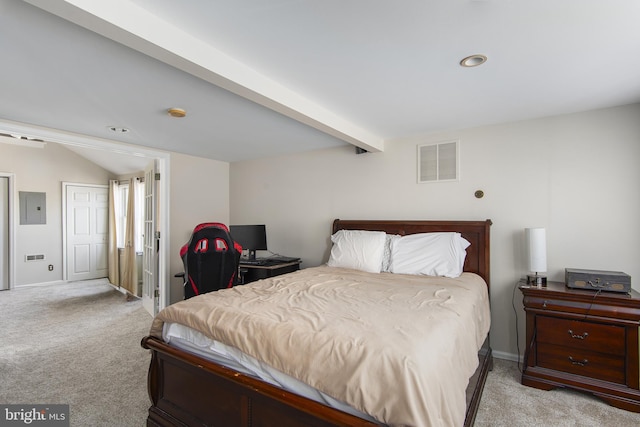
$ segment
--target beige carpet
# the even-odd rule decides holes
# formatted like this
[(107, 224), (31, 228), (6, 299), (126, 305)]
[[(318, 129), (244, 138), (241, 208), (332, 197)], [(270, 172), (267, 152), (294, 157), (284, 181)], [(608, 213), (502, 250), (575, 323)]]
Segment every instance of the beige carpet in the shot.
[[(102, 280), (37, 287), (25, 287), (0, 293), (0, 403), (41, 404), (70, 404), (71, 426), (144, 427), (149, 403), (146, 387), (146, 377), (149, 360), (149, 353), (140, 347), (140, 340), (148, 331), (152, 319), (142, 308), (139, 300), (129, 301)], [(497, 359), (493, 371), (489, 373), (475, 426), (510, 426), (608, 426), (623, 427), (640, 426), (640, 415), (612, 407), (588, 395), (565, 390), (542, 391), (520, 385), (516, 363)]]
[(102, 280), (35, 287), (22, 287), (15, 290), (0, 292), (0, 402), (20, 404), (69, 404), (71, 426), (143, 426), (149, 404), (146, 389), (146, 375), (149, 359), (148, 352), (140, 347), (140, 341), (150, 328), (151, 316), (144, 311), (139, 300), (127, 301), (125, 296)]
[(494, 359), (494, 368), (488, 376), (475, 425), (477, 427), (507, 427), (530, 426), (569, 427), (636, 427), (640, 426), (640, 414), (630, 412), (612, 407), (591, 395), (564, 389), (546, 391), (520, 385), (520, 374), (516, 362)]

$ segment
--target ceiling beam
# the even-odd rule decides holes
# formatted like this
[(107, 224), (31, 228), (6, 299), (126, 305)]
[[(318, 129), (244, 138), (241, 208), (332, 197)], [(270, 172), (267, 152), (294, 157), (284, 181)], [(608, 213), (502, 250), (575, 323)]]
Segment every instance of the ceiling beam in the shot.
[(384, 150), (384, 142), (382, 138), (343, 118), (245, 65), (181, 29), (127, 0), (96, 1), (92, 0), (23, 0), (28, 3), (147, 55), (256, 103), (346, 142), (368, 151), (377, 152)]

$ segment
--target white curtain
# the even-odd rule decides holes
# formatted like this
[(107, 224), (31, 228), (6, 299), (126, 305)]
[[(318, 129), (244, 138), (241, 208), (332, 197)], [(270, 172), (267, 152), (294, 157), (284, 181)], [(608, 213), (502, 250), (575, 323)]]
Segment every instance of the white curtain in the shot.
[(122, 287), (132, 295), (139, 296), (137, 274), (135, 243), (135, 178), (131, 178), (129, 183), (128, 200), (127, 202), (126, 217), (124, 255), (124, 264), (122, 282)]
[(117, 241), (117, 230), (116, 209), (116, 205), (119, 193), (119, 186), (118, 181), (112, 179), (109, 183), (109, 209), (108, 213), (109, 217), (108, 255), (108, 274), (109, 282), (114, 285), (119, 286), (120, 281), (119, 274), (119, 257)]

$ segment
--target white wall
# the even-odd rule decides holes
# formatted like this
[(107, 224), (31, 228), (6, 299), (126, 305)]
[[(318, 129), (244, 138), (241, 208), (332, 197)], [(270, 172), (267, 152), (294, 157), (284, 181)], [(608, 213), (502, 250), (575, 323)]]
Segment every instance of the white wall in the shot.
[[(236, 223), (266, 223), (270, 251), (303, 257), (303, 266), (315, 266), (327, 261), (332, 219), (493, 219), (491, 249), (492, 347), (502, 357), (516, 355), (515, 317), (512, 307), (512, 296), (516, 281), (527, 273), (522, 248), (525, 227), (540, 226), (547, 228), (549, 280), (562, 281), (565, 267), (623, 271), (631, 275), (633, 287), (640, 290), (640, 246), (634, 241), (640, 237), (640, 167), (640, 104), (514, 123), (448, 132), (386, 143), (385, 152), (356, 155), (352, 146), (262, 160), (233, 163), (230, 170), (231, 192), (231, 222)], [(460, 139), (461, 177), (460, 182), (416, 184), (416, 144)], [(520, 349), (524, 348), (524, 313), (521, 307), (521, 295), (516, 291), (520, 337)], [(478, 188), (485, 192), (484, 198), (476, 199), (473, 194)]]
[[(62, 280), (63, 267), (62, 240), (62, 182), (94, 184), (107, 184), (112, 175), (93, 163), (57, 144), (49, 143), (43, 148), (32, 148), (0, 143), (0, 171), (15, 174), (15, 195), (13, 208), (15, 213), (15, 285), (19, 285), (48, 282)], [(38, 192), (46, 192), (46, 225), (20, 225), (19, 216), (19, 191)], [(26, 254), (45, 254), (45, 261), (24, 262)], [(53, 265), (53, 271), (48, 270), (48, 264)]]
[(170, 275), (171, 279), (170, 302), (174, 303), (184, 298), (184, 294), (181, 280), (172, 276), (183, 271), (183, 265), (179, 255), (180, 248), (188, 241), (195, 226), (205, 222), (221, 222), (229, 225), (229, 163), (175, 153), (171, 153), (170, 214)]

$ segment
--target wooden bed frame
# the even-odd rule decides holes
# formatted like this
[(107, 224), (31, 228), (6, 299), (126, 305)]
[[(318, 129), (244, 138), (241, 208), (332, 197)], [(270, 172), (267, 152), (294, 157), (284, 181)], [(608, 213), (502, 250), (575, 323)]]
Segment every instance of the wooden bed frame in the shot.
[[(142, 339), (142, 347), (151, 350), (151, 361), (148, 377), (148, 391), (152, 403), (147, 421), (148, 426), (273, 426), (355, 427), (376, 425), (370, 422), (286, 391), (262, 381), (175, 348), (154, 337), (149, 336)], [(343, 229), (371, 230), (403, 235), (418, 233), (444, 231), (458, 231), (472, 244), (467, 250), (464, 271), (478, 273), (489, 285), (490, 231), (491, 221), (409, 221), (337, 220), (333, 222), (333, 232)], [(479, 365), (467, 388), (467, 410), (464, 426), (473, 426), (488, 371), (492, 369), (492, 356), (488, 336), (478, 354)]]

